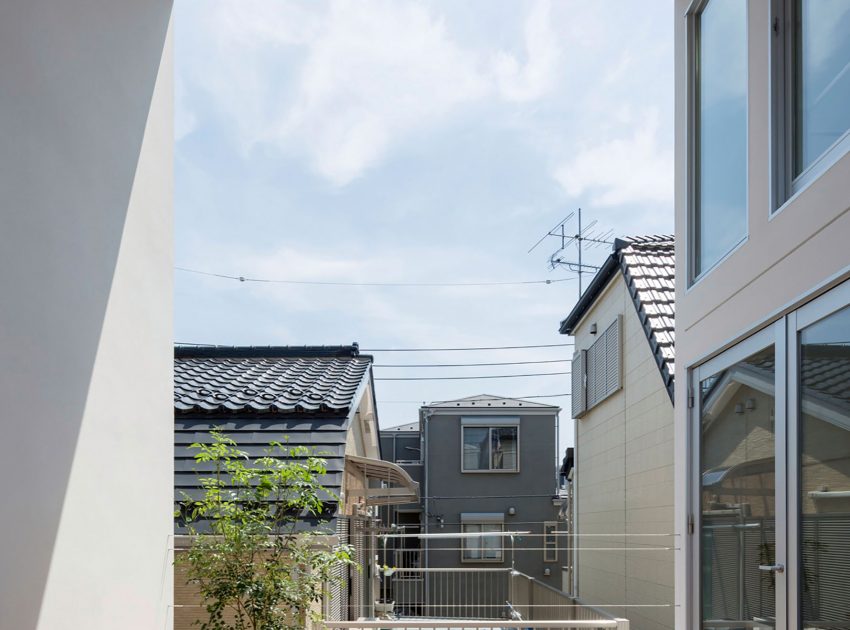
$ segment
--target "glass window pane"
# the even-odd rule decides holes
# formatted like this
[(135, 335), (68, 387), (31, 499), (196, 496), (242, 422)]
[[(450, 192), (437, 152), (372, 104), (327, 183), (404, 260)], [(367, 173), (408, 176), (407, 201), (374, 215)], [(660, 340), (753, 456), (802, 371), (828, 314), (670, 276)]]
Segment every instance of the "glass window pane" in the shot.
[(758, 570), (759, 565), (775, 563), (775, 418), (774, 414), (775, 360), (774, 351), (771, 347), (703, 381), (700, 386), (700, 423), (701, 517), (700, 560), (703, 628), (751, 627), (756, 618), (773, 618), (775, 607), (775, 574)]
[(800, 611), (802, 628), (828, 628), (847, 627), (850, 615), (850, 476), (850, 308), (841, 311), (801, 332), (800, 361), (801, 404), (799, 433), (800, 525)]
[(850, 4), (845, 0), (797, 0), (798, 18), (796, 39), (797, 73), (797, 149), (795, 175), (799, 174), (850, 129), (850, 28)]
[(463, 427), (463, 452), (464, 470), (487, 470), (489, 467), (489, 449), (488, 445), (489, 435), (489, 428), (483, 427)]
[[(482, 555), (484, 559), (493, 560), (501, 559), (502, 555), (501, 549), (502, 541), (501, 536), (483, 536), (480, 543), (482, 548)], [(483, 532), (501, 532), (503, 527), (499, 524), (485, 524), (481, 526)]]
[(492, 464), (491, 469), (496, 470), (517, 470), (517, 427), (496, 427), (491, 430), (491, 450)]
[(710, 0), (698, 19), (698, 54), (697, 170), (695, 220), (695, 274), (699, 275), (714, 264), (746, 236), (747, 228), (747, 74), (746, 2), (739, 0)]
[[(463, 538), (463, 559), (475, 560), (481, 558), (481, 549), (478, 537)], [(481, 532), (481, 524), (463, 524), (462, 529), (463, 533), (474, 533)]]

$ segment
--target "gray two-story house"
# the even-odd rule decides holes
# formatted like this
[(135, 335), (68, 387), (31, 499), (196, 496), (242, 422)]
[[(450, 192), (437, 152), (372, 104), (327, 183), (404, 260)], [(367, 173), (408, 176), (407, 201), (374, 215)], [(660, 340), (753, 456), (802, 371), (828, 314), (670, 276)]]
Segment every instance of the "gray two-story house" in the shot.
[[(399, 569), (392, 579), (393, 587), (389, 593), (406, 613), (417, 612), (424, 603), (430, 604), (429, 615), (462, 616), (476, 613), (476, 602), (505, 602), (516, 585), (510, 569), (558, 589), (561, 585), (561, 566), (566, 546), (558, 532), (558, 407), (527, 401), (488, 395), (481, 395), (422, 406), (419, 422), (381, 431), (382, 455), (403, 467), (422, 487), (421, 503), (393, 507), (388, 519), (403, 536), (392, 539), (386, 563)], [(487, 611), (498, 616), (501, 611)]]

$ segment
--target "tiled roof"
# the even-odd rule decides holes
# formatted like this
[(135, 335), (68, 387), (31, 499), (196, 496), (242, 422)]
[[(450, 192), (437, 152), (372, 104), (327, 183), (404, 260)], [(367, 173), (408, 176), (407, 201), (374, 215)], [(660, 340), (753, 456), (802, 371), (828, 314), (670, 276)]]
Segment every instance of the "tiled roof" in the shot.
[(356, 346), (332, 347), (192, 347), (180, 346), (175, 348), (174, 369), (174, 406), (176, 414), (205, 412), (234, 413), (269, 413), (279, 415), (309, 413), (336, 413), (345, 415), (353, 403), (355, 394), (369, 372), (372, 356), (360, 355)]
[(668, 391), (672, 400), (675, 357), (675, 259), (673, 236), (645, 236), (616, 240), (615, 252), (618, 257), (625, 281)]
[(622, 273), (631, 297), (671, 399), (673, 399), (673, 386), (675, 351), (674, 327), (675, 319), (675, 269), (674, 238), (670, 235), (653, 235), (616, 239), (612, 252), (568, 316), (561, 322), (560, 329), (561, 334), (572, 334), (575, 327), (618, 270)]
[(513, 408), (533, 408), (557, 410), (559, 407), (527, 400), (517, 399), (485, 394), (481, 394), (453, 400), (433, 402), (422, 407), (431, 408)]

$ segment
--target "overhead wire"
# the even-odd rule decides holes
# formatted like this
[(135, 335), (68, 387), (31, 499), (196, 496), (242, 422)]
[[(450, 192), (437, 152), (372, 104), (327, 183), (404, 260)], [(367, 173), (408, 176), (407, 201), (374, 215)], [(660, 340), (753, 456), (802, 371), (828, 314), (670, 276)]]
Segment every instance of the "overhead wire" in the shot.
[(198, 275), (238, 281), (242, 283), (257, 283), (320, 286), (333, 286), (340, 287), (344, 286), (359, 287), (461, 287), (508, 286), (531, 285), (548, 285), (575, 280), (575, 278), (565, 278), (519, 281), (462, 282), (362, 282), (340, 281), (322, 281), (261, 278), (211, 272), (183, 267), (175, 265), (175, 270)]
[(373, 367), (378, 368), (443, 368), (466, 367), (503, 366), (539, 364), (564, 363), (571, 361), (568, 359), (552, 359), (550, 360), (518, 361), (514, 362), (493, 362), (471, 363), (445, 364), (436, 364), (432, 363), (424, 364), (374, 364)]
[(453, 376), (429, 377), (375, 377), (374, 381), (421, 381), (444, 380), (466, 380), (489, 379), (512, 378), (535, 377), (539, 377), (563, 375), (570, 375), (571, 371), (559, 371), (557, 372), (520, 374), (498, 375)]
[(564, 347), (571, 347), (575, 344), (571, 342), (567, 343), (528, 345), (502, 346), (476, 347), (453, 347), (431, 348), (360, 348), (364, 352), (438, 352), (461, 351), (478, 351), (501, 350), (528, 349)]

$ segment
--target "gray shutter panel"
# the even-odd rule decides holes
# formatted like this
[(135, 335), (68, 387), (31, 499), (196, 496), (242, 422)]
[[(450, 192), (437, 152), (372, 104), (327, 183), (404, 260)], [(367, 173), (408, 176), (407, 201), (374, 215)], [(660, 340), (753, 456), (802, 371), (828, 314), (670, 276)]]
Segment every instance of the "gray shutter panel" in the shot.
[(620, 389), (621, 385), (621, 355), (620, 332), (620, 319), (618, 315), (617, 320), (606, 330), (605, 337), (606, 369), (606, 379), (605, 396), (609, 395)]
[(571, 368), (571, 380), (572, 384), (571, 391), (571, 396), (572, 418), (578, 418), (583, 414), (587, 407), (585, 380), (585, 373), (586, 351), (582, 350), (574, 355)]

